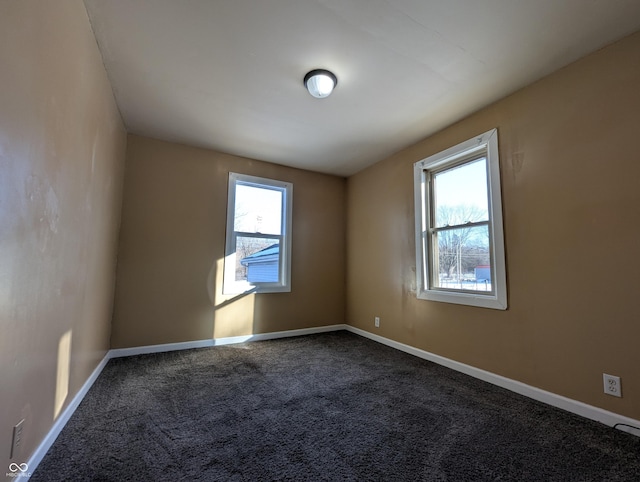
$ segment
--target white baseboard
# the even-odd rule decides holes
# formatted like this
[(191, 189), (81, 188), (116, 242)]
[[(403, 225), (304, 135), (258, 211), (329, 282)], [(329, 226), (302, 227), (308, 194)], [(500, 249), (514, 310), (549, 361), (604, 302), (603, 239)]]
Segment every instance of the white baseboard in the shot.
[(114, 358), (144, 354), (164, 352), (196, 348), (200, 348), (234, 344), (250, 341), (258, 341), (315, 334), (333, 331), (345, 330), (347, 325), (341, 324), (318, 327), (283, 331), (239, 336), (174, 343), (127, 348), (115, 349), (110, 350), (109, 354), (110, 358)]
[(435, 363), (509, 390), (527, 397), (607, 425), (640, 437), (640, 427), (640, 421), (627, 417), (550, 392), (462, 363), (380, 336), (352, 326), (347, 326), (346, 330), (399, 350)]
[(62, 412), (55, 421), (52, 427), (27, 462), (29, 472), (33, 473), (37, 467), (57, 438), (77, 408), (110, 359), (109, 352), (107, 353), (82, 386), (73, 398), (69, 404)]
[(345, 330), (407, 353), (452, 369), (550, 405), (605, 424), (614, 427), (620, 424), (620, 430), (640, 436), (640, 430), (632, 427), (640, 427), (640, 421), (611, 412), (574, 400), (483, 370), (435, 354), (344, 324), (336, 324), (327, 326), (232, 337), (118, 349), (110, 349), (66, 408), (57, 419), (48, 433), (27, 462), (30, 472), (34, 472), (39, 464), (77, 408), (110, 359), (134, 355), (226, 345), (252, 341), (258, 341)]
[(52, 427), (27, 462), (29, 472), (33, 473), (59, 435), (110, 359), (141, 354), (155, 353), (179, 350), (217, 346), (240, 343), (248, 341), (258, 341), (281, 338), (300, 336), (333, 331), (345, 330), (347, 325), (341, 324), (326, 326), (266, 333), (186, 342), (118, 349), (110, 349), (65, 409), (56, 420)]

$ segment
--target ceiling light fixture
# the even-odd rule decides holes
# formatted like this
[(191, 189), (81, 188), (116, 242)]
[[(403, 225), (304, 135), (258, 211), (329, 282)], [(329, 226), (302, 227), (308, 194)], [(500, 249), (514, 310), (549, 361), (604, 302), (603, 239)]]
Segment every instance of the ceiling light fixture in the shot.
[(316, 69), (307, 73), (304, 78), (304, 85), (312, 96), (316, 98), (324, 98), (330, 95), (337, 84), (337, 77), (330, 71), (322, 69)]

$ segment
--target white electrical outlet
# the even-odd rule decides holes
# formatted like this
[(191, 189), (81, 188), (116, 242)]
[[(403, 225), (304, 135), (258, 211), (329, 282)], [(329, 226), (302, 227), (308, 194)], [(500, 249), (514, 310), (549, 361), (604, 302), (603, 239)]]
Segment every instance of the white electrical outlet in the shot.
[(620, 377), (615, 376), (606, 374), (603, 374), (604, 392), (606, 394), (618, 397), (622, 397), (621, 390), (621, 382)]
[(374, 323), (375, 327), (379, 327), (380, 325), (380, 317), (377, 317), (377, 315), (374, 319)]
[(23, 425), (25, 420), (23, 419), (19, 422), (13, 428), (12, 441), (10, 458), (13, 458), (19, 455), (22, 444), (22, 435)]

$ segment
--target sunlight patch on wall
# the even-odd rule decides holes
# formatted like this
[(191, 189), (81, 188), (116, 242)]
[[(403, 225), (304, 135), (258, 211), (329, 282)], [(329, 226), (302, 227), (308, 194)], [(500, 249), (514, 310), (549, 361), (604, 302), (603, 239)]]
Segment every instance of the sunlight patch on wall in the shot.
[(70, 362), (71, 354), (72, 329), (63, 334), (59, 341), (58, 350), (56, 385), (54, 412), (54, 420), (58, 417), (68, 395), (69, 387)]
[(223, 302), (225, 300), (221, 297), (224, 266), (224, 258), (219, 258), (212, 265), (207, 280), (207, 290), (210, 301), (213, 306)]
[(231, 299), (216, 306), (214, 317), (214, 322), (213, 339), (218, 338), (248, 335), (253, 334), (255, 313), (255, 293), (250, 293), (239, 295)]
[(207, 289), (210, 301), (214, 310), (212, 339), (250, 335), (254, 334), (255, 306), (255, 291), (250, 290), (242, 293), (230, 295), (223, 295), (222, 290), (224, 279), (224, 258), (220, 258), (213, 263), (207, 281)]

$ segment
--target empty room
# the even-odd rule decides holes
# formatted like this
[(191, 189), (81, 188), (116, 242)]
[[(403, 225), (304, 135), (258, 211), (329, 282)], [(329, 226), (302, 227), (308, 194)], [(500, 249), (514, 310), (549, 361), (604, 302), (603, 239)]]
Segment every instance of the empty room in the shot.
[(0, 470), (7, 480), (136, 480), (625, 481), (640, 480), (640, 190), (640, 1), (634, 0), (376, 0), (0, 0)]

